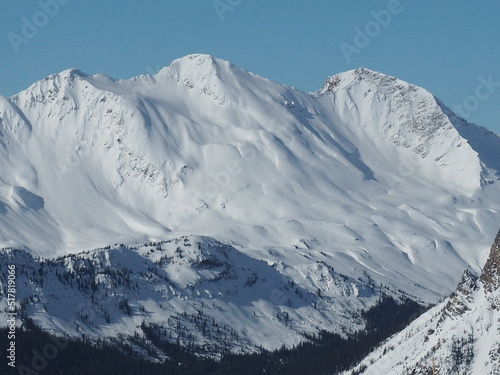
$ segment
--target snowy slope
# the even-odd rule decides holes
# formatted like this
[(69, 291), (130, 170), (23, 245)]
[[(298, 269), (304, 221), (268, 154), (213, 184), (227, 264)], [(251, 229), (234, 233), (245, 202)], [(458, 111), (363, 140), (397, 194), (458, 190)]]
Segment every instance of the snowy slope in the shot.
[[(497, 230), (500, 207), (499, 159), (500, 137), (457, 117), (427, 91), (397, 79), (362, 68), (330, 77), (317, 93), (305, 93), (252, 74), (224, 61), (205, 55), (192, 55), (176, 60), (156, 74), (118, 81), (102, 75), (89, 75), (74, 69), (50, 76), (11, 98), (0, 97), (0, 244), (51, 259), (122, 242), (129, 249), (151, 241), (175, 240), (183, 236), (201, 235), (232, 247), (249, 259), (269, 265), (309, 293), (328, 295), (334, 311), (351, 312), (376, 301), (374, 296), (358, 301), (359, 289), (348, 280), (364, 279), (363, 283), (382, 284), (392, 291), (400, 290), (425, 302), (435, 302), (452, 291), (466, 267), (478, 272), (487, 257), (489, 238)], [(347, 301), (335, 300), (339, 290), (356, 290)], [(331, 324), (332, 314), (313, 321), (319, 328)], [(340, 331), (351, 328), (347, 321), (334, 327)], [(327, 274), (329, 268), (348, 279), (334, 277)], [(299, 339), (296, 332), (290, 336), (289, 343)], [(281, 327), (276, 334), (285, 341)], [(307, 315), (315, 310), (309, 305)]]
[(344, 374), (374, 374), (401, 375), (405, 374), (420, 375), (429, 374), (434, 362), (435, 369), (438, 374), (471, 374), (492, 375), (500, 373), (500, 232), (499, 232), (480, 278), (469, 272), (465, 272), (455, 292), (447, 299), (414, 321), (410, 326), (387, 341), (378, 349), (372, 353), (358, 366)]
[[(25, 251), (9, 250), (0, 253), (0, 271), (7, 274), (7, 264), (16, 264), (17, 272), (19, 314), (31, 316), (38, 325), (54, 334), (88, 338), (119, 337), (126, 339), (137, 334), (144, 338), (143, 324), (161, 326), (165, 333), (165, 339), (188, 346), (193, 343), (199, 347), (200, 354), (220, 354), (227, 350), (249, 352), (257, 351), (260, 346), (272, 349), (281, 347), (283, 343), (296, 344), (304, 339), (303, 334), (343, 327), (362, 329), (362, 320), (353, 318), (352, 313), (374, 303), (376, 293), (375, 288), (366, 277), (355, 280), (340, 274), (320, 261), (300, 270), (309, 272), (308, 280), (285, 276), (282, 264), (268, 264), (245, 255), (233, 247), (206, 237), (189, 236), (177, 239), (147, 244), (134, 248), (119, 245), (50, 260), (35, 259)], [(4, 299), (0, 304), (0, 310), (6, 311), (7, 305)], [(321, 279), (312, 279), (311, 274), (321, 275)], [(0, 285), (3, 295), (7, 285)], [(155, 357), (162, 358), (161, 352)]]

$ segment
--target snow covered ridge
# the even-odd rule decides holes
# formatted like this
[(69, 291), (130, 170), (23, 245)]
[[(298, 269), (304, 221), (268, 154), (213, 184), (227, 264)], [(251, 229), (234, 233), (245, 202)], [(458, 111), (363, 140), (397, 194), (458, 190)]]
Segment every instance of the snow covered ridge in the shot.
[[(0, 97), (0, 246), (23, 249), (34, 257), (43, 256), (47, 261), (116, 243), (126, 244), (123, 249), (139, 248), (140, 244), (178, 239), (184, 236), (198, 235), (232, 246), (235, 258), (255, 263), (256, 278), (262, 280), (269, 264), (287, 280), (293, 280), (303, 295), (327, 295), (329, 310), (348, 314), (335, 320), (335, 331), (351, 330), (348, 311), (370, 306), (373, 285), (384, 285), (395, 294), (399, 290), (425, 303), (435, 303), (454, 289), (464, 268), (479, 272), (487, 256), (490, 240), (497, 230), (500, 207), (500, 137), (458, 117), (426, 90), (389, 76), (363, 68), (330, 77), (319, 92), (306, 93), (266, 79), (208, 55), (190, 55), (176, 60), (156, 74), (118, 81), (100, 74), (90, 75), (73, 68), (50, 76), (11, 98)], [(299, 339), (286, 325), (275, 336), (289, 344)], [(182, 275), (206, 274), (189, 262), (182, 269)], [(318, 327), (332, 327), (332, 314), (313, 320)], [(314, 316), (314, 299), (309, 299), (300, 317)], [(130, 256), (142, 265), (149, 260), (144, 253), (133, 251)], [(178, 293), (191, 293), (187, 284), (178, 283)], [(346, 303), (341, 296), (364, 296), (368, 299), (351, 298)], [(251, 274), (242, 273), (240, 283), (244, 283)]]
[(433, 366), (437, 374), (470, 374), (493, 375), (500, 374), (500, 232), (499, 232), (482, 273), (479, 278), (468, 271), (465, 272), (455, 292), (447, 299), (417, 319), (404, 330), (382, 344), (380, 348), (372, 353), (354, 369), (346, 372), (346, 375), (355, 374), (420, 375), (429, 374)]
[[(317, 333), (320, 329), (342, 331), (345, 326), (354, 330), (362, 328), (364, 321), (352, 317), (353, 313), (375, 303), (381, 290), (368, 278), (352, 279), (317, 261), (312, 270), (323, 276), (321, 280), (307, 280), (309, 276), (292, 278), (286, 275), (279, 264), (271, 265), (243, 254), (231, 246), (207, 237), (194, 236), (147, 244), (133, 248), (121, 245), (65, 256), (53, 260), (34, 258), (24, 250), (4, 249), (0, 254), (0, 270), (3, 275), (9, 265), (15, 265), (17, 274), (17, 300), (18, 316), (29, 316), (43, 329), (59, 336), (96, 339), (120, 337), (133, 344), (133, 335), (145, 336), (143, 325), (159, 327), (164, 340), (200, 348), (200, 355), (216, 355), (227, 351), (240, 352), (255, 352), (260, 347), (275, 349), (302, 341), (305, 333)], [(161, 352), (150, 342), (151, 353), (146, 356), (151, 359), (162, 359)], [(0, 295), (6, 295), (7, 284), (1, 283)], [(2, 313), (8, 309), (3, 298), (0, 307)], [(4, 314), (0, 314), (0, 327), (6, 324)], [(384, 289), (388, 294), (396, 292)], [(306, 288), (307, 283), (315, 283)]]

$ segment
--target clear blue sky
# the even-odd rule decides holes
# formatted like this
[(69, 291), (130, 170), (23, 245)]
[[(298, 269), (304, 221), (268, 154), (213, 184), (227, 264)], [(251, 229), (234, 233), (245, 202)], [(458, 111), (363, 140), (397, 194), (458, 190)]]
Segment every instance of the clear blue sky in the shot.
[[(361, 66), (393, 75), (427, 89), (453, 108), (460, 104), (467, 119), (500, 133), (500, 1), (492, 0), (419, 0), (366, 0), (362, 1), (320, 0), (309, 1), (297, 0), (278, 1), (260, 0), (139, 0), (17, 0), (3, 3), (0, 27), (0, 95), (11, 96), (50, 74), (74, 67), (89, 73), (103, 73), (116, 78), (127, 78), (144, 73), (152, 73), (176, 58), (192, 53), (207, 53), (230, 61), (247, 70), (305, 91), (314, 91), (320, 88), (327, 76)], [(369, 34), (367, 38), (359, 37), (359, 30)]]

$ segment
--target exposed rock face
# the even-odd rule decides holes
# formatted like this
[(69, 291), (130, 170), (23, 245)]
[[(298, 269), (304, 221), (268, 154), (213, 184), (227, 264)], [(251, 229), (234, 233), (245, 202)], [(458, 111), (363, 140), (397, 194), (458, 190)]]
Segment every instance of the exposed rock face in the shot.
[(500, 232), (499, 232), (492, 247), (487, 261), (479, 278), (469, 270), (465, 271), (455, 291), (450, 296), (439, 322), (442, 323), (450, 317), (455, 317), (464, 315), (467, 311), (474, 307), (474, 292), (478, 291), (480, 282), (484, 285), (484, 290), (493, 302), (490, 304), (494, 309), (498, 303), (491, 297), (491, 293), (500, 288)]
[(483, 283), (486, 291), (490, 293), (500, 288), (500, 230), (491, 249), (489, 257), (485, 265), (480, 279)]
[(460, 316), (470, 309), (469, 305), (471, 305), (473, 301), (473, 293), (478, 290), (478, 277), (470, 271), (466, 269), (455, 291), (451, 295), (440, 319), (440, 323), (444, 322), (449, 317), (453, 317)]

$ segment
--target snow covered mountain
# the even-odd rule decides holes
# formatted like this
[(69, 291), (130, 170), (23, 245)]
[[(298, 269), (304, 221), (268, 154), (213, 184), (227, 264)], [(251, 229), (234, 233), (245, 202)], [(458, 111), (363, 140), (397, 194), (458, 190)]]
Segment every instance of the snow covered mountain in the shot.
[[(36, 259), (23, 250), (6, 250), (0, 254), (0, 271), (7, 274), (7, 265), (15, 264), (17, 269), (17, 285), (24, 285), (17, 294), (22, 316), (31, 316), (40, 327), (60, 336), (85, 337), (94, 339), (111, 338), (123, 338), (124, 343), (137, 334), (144, 338), (144, 325), (161, 329), (163, 339), (191, 347), (196, 346), (199, 354), (218, 355), (227, 351), (240, 352), (254, 352), (261, 346), (268, 348), (280, 348), (283, 343), (296, 344), (304, 340), (303, 333), (316, 333), (320, 330), (330, 330), (333, 326), (363, 329), (362, 320), (354, 318), (351, 314), (372, 303), (378, 292), (369, 278), (353, 279), (335, 272), (334, 268), (322, 262), (312, 263), (302, 268), (311, 274), (322, 278), (311, 281), (310, 285), (300, 285), (284, 273), (281, 265), (268, 263), (245, 255), (233, 247), (206, 237), (194, 236), (147, 244), (134, 248), (118, 245), (79, 254), (73, 254), (51, 260)], [(166, 355), (151, 343), (148, 347), (136, 349), (139, 353), (147, 351), (150, 358), (163, 360)], [(7, 305), (4, 299), (0, 304), (1, 311), (7, 311)]]
[[(258, 341), (271, 348), (300, 341), (303, 333), (321, 330), (351, 331), (363, 324), (352, 320), (352, 314), (376, 302), (382, 288), (394, 295), (404, 293), (425, 303), (435, 303), (453, 290), (464, 268), (478, 272), (486, 259), (491, 237), (498, 228), (500, 205), (500, 137), (455, 115), (428, 91), (381, 73), (360, 69), (331, 76), (317, 93), (305, 93), (249, 73), (225, 61), (205, 55), (192, 55), (176, 60), (156, 74), (118, 81), (102, 75), (89, 75), (74, 69), (50, 76), (11, 98), (0, 97), (0, 245), (7, 247), (0, 255), (25, 270), (24, 310), (46, 328), (59, 333), (94, 335), (135, 334), (143, 322), (163, 324), (185, 312), (191, 316), (204, 305), (204, 314), (227, 325), (227, 333), (242, 325), (266, 327), (239, 333), (235, 348), (251, 350)], [(108, 307), (97, 302), (111, 297), (105, 292), (125, 276), (136, 282), (121, 288)], [(75, 280), (74, 262), (90, 272), (91, 293)], [(88, 303), (99, 323), (95, 327), (81, 316), (76, 327), (71, 319)], [(72, 308), (51, 310), (62, 294), (75, 295)], [(40, 272), (56, 284), (45, 283), (32, 272)], [(258, 316), (265, 317), (270, 325), (263, 324)], [(228, 259), (218, 251), (224, 247)], [(270, 338), (262, 338), (266, 328)]]
[(437, 374), (500, 374), (500, 231), (491, 249), (489, 257), (479, 278), (466, 270), (455, 292), (447, 299), (420, 317), (404, 330), (393, 337), (372, 353), (355, 369), (345, 373), (401, 375), (405, 374), (420, 375), (429, 374), (433, 365)]

